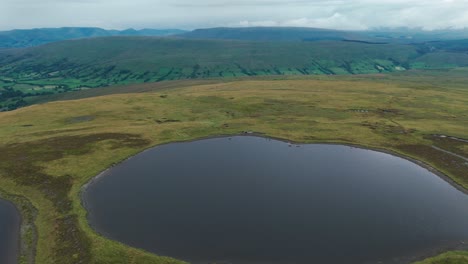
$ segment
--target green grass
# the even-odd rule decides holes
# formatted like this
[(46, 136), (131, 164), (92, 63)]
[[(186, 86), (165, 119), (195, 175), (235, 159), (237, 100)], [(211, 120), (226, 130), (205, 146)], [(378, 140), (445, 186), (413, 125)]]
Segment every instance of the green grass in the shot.
[(397, 44), (373, 44), (358, 42), (332, 41), (297, 42), (256, 42), (229, 40), (200, 40), (173, 38), (137, 37), (105, 37), (58, 42), (31, 48), (0, 51), (0, 93), (4, 93), (4, 89), (11, 88), (24, 94), (13, 96), (0, 96), (0, 109), (9, 110), (24, 106), (35, 100), (28, 98), (49, 93), (63, 93), (88, 88), (95, 88), (118, 84), (122, 85), (170, 80), (252, 76), (287, 75), (337, 75), (383, 73), (402, 71), (410, 69), (446, 69), (468, 66), (468, 56), (464, 53), (466, 49), (466, 41), (448, 41), (435, 43), (436, 48), (427, 43), (409, 45)]
[[(431, 135), (444, 134), (468, 139), (468, 94), (466, 69), (452, 71), (420, 71), (400, 73), (393, 75), (303, 77), (299, 76), (165, 82), (89, 90), (59, 95), (55, 101), (0, 113), (0, 189), (5, 193), (22, 197), (38, 210), (34, 221), (37, 233), (37, 246), (36, 263), (181, 263), (176, 260), (151, 254), (99, 236), (89, 226), (79, 196), (82, 186), (101, 171), (147, 148), (169, 142), (191, 140), (209, 136), (238, 134), (244, 131), (255, 131), (270, 136), (301, 142), (334, 142), (359, 145), (371, 148), (386, 150), (419, 160), (438, 169), (462, 187), (468, 188), (468, 167), (464, 161), (449, 154), (430, 148), (433, 145), (468, 157), (468, 144), (450, 139), (441, 140)], [(437, 258), (446, 261), (462, 258), (464, 253), (453, 252)], [(430, 263), (458, 263), (454, 262), (425, 262)]]
[[(435, 50), (422, 44), (414, 45), (392, 44), (375, 44), (338, 41), (292, 42), (257, 42), (214, 40), (199, 40), (146, 37), (103, 37), (59, 42), (25, 49), (0, 50), (0, 93), (7, 87), (23, 92), (23, 96), (0, 97), (0, 109), (14, 109), (35, 100), (28, 98), (47, 93), (62, 93), (76, 90), (86, 87), (91, 88), (170, 80), (252, 76), (285, 75), (336, 75), (386, 73), (410, 69), (441, 69), (468, 66), (468, 56), (462, 51), (467, 43), (461, 42), (456, 44), (446, 43), (447, 49), (438, 46)], [(13, 104), (21, 100), (25, 100), (19, 105)], [(45, 89), (48, 85), (57, 89)]]
[(427, 259), (423, 261), (417, 262), (417, 264), (463, 264), (468, 263), (468, 252), (466, 251), (455, 251), (451, 252), (445, 253), (435, 257)]

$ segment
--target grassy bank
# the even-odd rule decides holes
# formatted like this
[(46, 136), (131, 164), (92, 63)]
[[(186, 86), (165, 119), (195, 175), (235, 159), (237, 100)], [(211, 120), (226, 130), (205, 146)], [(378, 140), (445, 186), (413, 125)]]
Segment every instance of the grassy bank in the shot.
[[(434, 135), (447, 135), (468, 139), (468, 99), (467, 78), (462, 74), (447, 81), (422, 74), (402, 76), (363, 76), (340, 78), (308, 79), (214, 81), (164, 89), (151, 89), (152, 84), (145, 84), (140, 93), (122, 90), (115, 94), (110, 93), (76, 100), (50, 102), (0, 114), (0, 187), (8, 193), (24, 197), (38, 210), (35, 222), (38, 236), (36, 263), (181, 263), (173, 258), (161, 257), (108, 240), (96, 234), (89, 226), (79, 196), (82, 186), (101, 171), (149, 147), (168, 142), (190, 140), (210, 136), (236, 134), (246, 131), (257, 131), (269, 136), (301, 142), (338, 142), (388, 150), (419, 160), (441, 171), (461, 186), (468, 188), (468, 167), (464, 160), (448, 153), (437, 150), (433, 146), (467, 157), (468, 143), (447, 137), (443, 138)], [(452, 259), (467, 260), (466, 254), (453, 252), (425, 263), (446, 263)]]

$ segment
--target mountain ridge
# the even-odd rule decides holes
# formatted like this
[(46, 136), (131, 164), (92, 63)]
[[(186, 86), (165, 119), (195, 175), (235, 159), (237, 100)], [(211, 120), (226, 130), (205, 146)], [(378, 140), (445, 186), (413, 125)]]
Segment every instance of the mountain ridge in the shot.
[(359, 41), (375, 43), (394, 43), (405, 44), (418, 43), (430, 41), (437, 41), (463, 39), (468, 39), (468, 29), (452, 30), (439, 30), (427, 31), (420, 29), (406, 29), (402, 28), (394, 29), (382, 29), (356, 30), (343, 30), (305, 27), (217, 27), (213, 28), (195, 29), (195, 30), (179, 34), (177, 36), (193, 39), (222, 39), (237, 40), (260, 41), (306, 41), (329, 40), (338, 40)]
[(108, 30), (96, 27), (62, 27), (60, 28), (45, 28), (23, 29), (18, 29), (6, 31), (0, 31), (0, 48), (18, 48), (31, 47), (49, 43), (73, 39), (77, 39), (95, 37), (120, 36), (166, 36), (180, 34), (185, 32), (184, 30), (176, 29), (146, 29), (136, 30), (132, 28), (121, 30)]
[(196, 29), (189, 31), (178, 29), (157, 29), (145, 28), (137, 30), (132, 28), (121, 30), (109, 30), (96, 27), (63, 27), (59, 28), (49, 28), (17, 29), (6, 31), (0, 31), (0, 49), (11, 48), (18, 48), (38, 46), (44, 44), (66, 40), (96, 37), (121, 36), (170, 36), (187, 39), (215, 39), (250, 41), (318, 41), (325, 40), (366, 42), (375, 44), (382, 43), (388, 43), (411, 44), (432, 41), (442, 41), (449, 40), (468, 39), (468, 29), (452, 30), (441, 30), (425, 31), (421, 29), (373, 29), (361, 31), (329, 29), (304, 27), (220, 27)]

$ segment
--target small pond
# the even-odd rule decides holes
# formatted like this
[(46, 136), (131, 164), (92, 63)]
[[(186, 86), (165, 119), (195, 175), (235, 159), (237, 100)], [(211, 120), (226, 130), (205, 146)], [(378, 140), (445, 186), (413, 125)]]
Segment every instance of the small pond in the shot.
[(146, 151), (104, 172), (87, 186), (83, 194), (83, 202), (88, 211), (88, 218), (93, 228), (109, 238), (162, 255), (174, 257), (194, 263), (357, 263), (404, 263), (445, 250), (461, 247), (468, 241), (468, 196), (428, 170), (402, 158), (388, 154), (349, 146), (321, 144), (297, 145), (271, 139), (249, 136), (238, 136), (227, 138), (214, 138), (191, 142), (162, 145)]
[(7, 201), (0, 199), (0, 263), (5, 264), (16, 264), (18, 259), (19, 246), (20, 226), (21, 220), (20, 215), (15, 206), (11, 203)]

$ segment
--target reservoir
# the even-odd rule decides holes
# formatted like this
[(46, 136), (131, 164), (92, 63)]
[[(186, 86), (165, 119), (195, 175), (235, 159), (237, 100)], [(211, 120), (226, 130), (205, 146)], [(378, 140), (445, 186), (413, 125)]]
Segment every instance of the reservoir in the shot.
[(19, 213), (16, 208), (13, 204), (7, 201), (0, 199), (0, 263), (9, 264), (16, 264), (18, 260), (20, 228), (21, 219)]
[(106, 171), (90, 182), (83, 193), (83, 202), (88, 212), (89, 222), (96, 231), (107, 237), (160, 255), (173, 257), (193, 263), (230, 263), (251, 264), (282, 263), (406, 263), (450, 249), (459, 248), (468, 243), (468, 196), (428, 170), (403, 158), (380, 152), (342, 145), (316, 144), (297, 145), (272, 139), (250, 136), (236, 136), (162, 145), (143, 152)]

